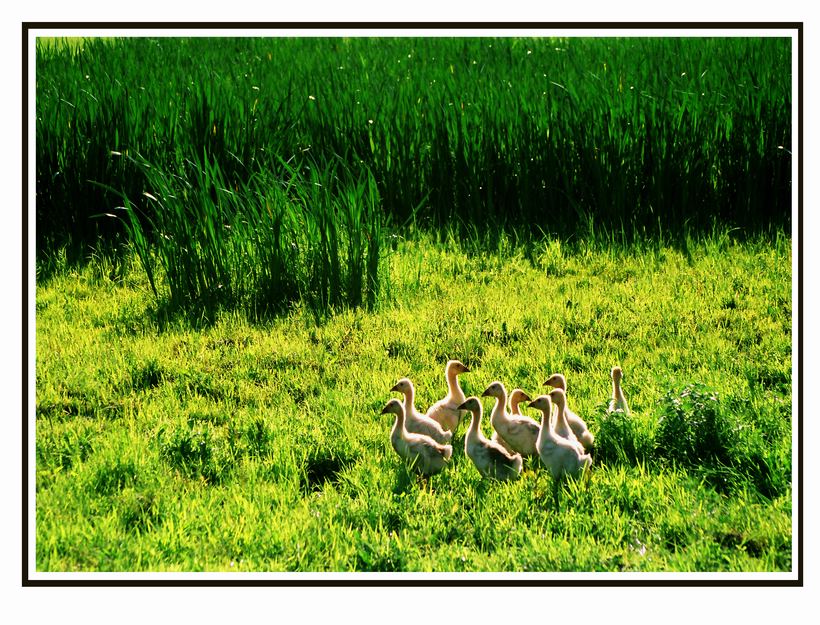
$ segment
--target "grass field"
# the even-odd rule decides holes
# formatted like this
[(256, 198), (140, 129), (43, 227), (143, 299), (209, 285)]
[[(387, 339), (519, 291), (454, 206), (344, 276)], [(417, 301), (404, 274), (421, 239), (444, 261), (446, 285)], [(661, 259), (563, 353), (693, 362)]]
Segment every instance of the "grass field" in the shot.
[[(38, 41), (36, 56), (36, 571), (496, 571), (789, 572), (792, 568), (792, 268), (791, 40), (782, 38), (185, 38)], [(537, 396), (551, 372), (567, 375), (569, 403), (597, 436), (588, 480), (556, 482), (534, 461), (514, 484), (484, 481), (464, 453), (464, 425), (456, 435), (452, 467), (424, 482), (407, 471), (389, 444), (392, 419), (380, 414), (398, 378), (412, 377), (422, 410), (445, 394), (444, 363), (459, 358), (472, 370), (460, 378), (467, 395), (479, 395), (494, 379)], [(610, 368), (620, 364), (633, 416), (607, 413)]]
[[(374, 310), (347, 309), (318, 323), (306, 304), (261, 323), (233, 310), (204, 322), (160, 308), (136, 256), (98, 257), (82, 267), (63, 263), (38, 282), (36, 300), (36, 568), (41, 571), (790, 571), (792, 566), (791, 399), (791, 240), (785, 236), (761, 237), (741, 244), (719, 234), (681, 247), (653, 244), (621, 246), (550, 239), (519, 246), (504, 237), (491, 252), (477, 240), (420, 235), (409, 241), (397, 240), (384, 259), (389, 292)], [(387, 440), (393, 420), (379, 414), (396, 379), (406, 375), (415, 380), (421, 409), (444, 395), (443, 363), (458, 357), (473, 370), (460, 378), (467, 394), (479, 394), (495, 378), (536, 395), (550, 372), (568, 375), (570, 405), (587, 421), (597, 438), (590, 480), (557, 484), (537, 464), (526, 465), (522, 480), (504, 485), (482, 480), (463, 452), (463, 425), (456, 438), (453, 466), (422, 484), (402, 466)], [(617, 363), (625, 369), (624, 387), (634, 415), (630, 420), (606, 416), (610, 368)]]
[(89, 248), (111, 250), (133, 245), (151, 279), (164, 272), (167, 290), (156, 295), (171, 306), (210, 316), (225, 306), (263, 317), (301, 300), (322, 316), (341, 306), (372, 305), (382, 295), (382, 254), (391, 233), (444, 228), (469, 236), (488, 227), (490, 240), (502, 231), (538, 241), (547, 232), (566, 238), (610, 238), (619, 242), (683, 238), (732, 227), (739, 238), (791, 228), (791, 40), (756, 37), (692, 38), (193, 38), (86, 39), (64, 47), (43, 42), (36, 50), (37, 242), (42, 259), (63, 248), (74, 263), (84, 258)]

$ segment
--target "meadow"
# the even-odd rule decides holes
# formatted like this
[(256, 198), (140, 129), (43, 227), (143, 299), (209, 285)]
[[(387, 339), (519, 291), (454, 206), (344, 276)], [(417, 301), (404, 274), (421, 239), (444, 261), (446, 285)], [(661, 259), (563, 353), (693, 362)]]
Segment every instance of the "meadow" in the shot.
[[(790, 241), (784, 237), (741, 246), (726, 239), (692, 246), (688, 254), (671, 248), (567, 250), (556, 241), (529, 251), (511, 246), (495, 255), (471, 254), (458, 240), (403, 242), (390, 257), (391, 283), (399, 285), (384, 311), (347, 310), (318, 325), (307, 308), (260, 325), (232, 312), (205, 326), (158, 321), (149, 284), (137, 265), (112, 281), (110, 264), (94, 263), (80, 270), (66, 270), (37, 287), (37, 569), (44, 571), (575, 571), (788, 571), (791, 567), (791, 346)], [(466, 393), (479, 395), (495, 378), (536, 395), (550, 372), (566, 373), (571, 403), (597, 437), (590, 480), (555, 484), (537, 462), (528, 464), (520, 482), (495, 483), (482, 479), (463, 453), (463, 425), (456, 436), (453, 466), (423, 483), (407, 471), (389, 445), (390, 416), (379, 415), (397, 378), (408, 375), (417, 383), (419, 407), (425, 408), (446, 393), (442, 366), (448, 357), (460, 357), (472, 370), (460, 377)], [(620, 363), (633, 417), (608, 417), (609, 368)]]
[[(792, 569), (792, 274), (789, 44), (782, 39), (207, 39), (143, 39), (45, 43), (37, 48), (36, 531), (37, 571), (775, 571)], [(424, 481), (409, 472), (389, 445), (392, 417), (380, 414), (400, 376), (412, 377), (422, 410), (445, 394), (444, 363), (458, 357), (472, 370), (460, 378), (467, 395), (479, 395), (494, 379), (537, 396), (551, 372), (567, 375), (569, 403), (597, 436), (588, 480), (556, 482), (533, 460), (517, 482), (483, 480), (463, 452), (464, 424), (455, 435), (452, 467)], [(632, 416), (606, 413), (613, 365), (621, 365)], [(487, 400), (483, 429), (491, 433)]]

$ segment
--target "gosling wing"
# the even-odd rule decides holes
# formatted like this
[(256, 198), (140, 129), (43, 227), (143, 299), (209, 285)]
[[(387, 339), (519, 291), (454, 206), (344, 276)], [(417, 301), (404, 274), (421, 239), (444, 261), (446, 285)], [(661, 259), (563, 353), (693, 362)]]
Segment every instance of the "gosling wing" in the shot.
[(511, 455), (517, 453), (502, 436), (496, 430), (492, 436), (491, 441), (497, 443), (502, 447)]
[(438, 422), (445, 431), (454, 432), (460, 422), (462, 415), (462, 411), (459, 411), (456, 406), (444, 400), (441, 400), (429, 408), (426, 416)]
[(484, 456), (489, 473), (494, 477), (501, 478), (504, 473), (516, 473), (515, 463), (516, 465), (516, 459), (515, 455), (508, 454), (498, 443), (491, 441), (487, 441), (485, 446), (482, 446), (480, 453)]
[(540, 426), (533, 420), (526, 417), (517, 417), (511, 416), (501, 428), (503, 432), (504, 440), (514, 448), (516, 452), (528, 455), (533, 455), (537, 453), (535, 446), (536, 441), (540, 431)]
[(407, 442), (408, 460), (413, 467), (424, 473), (440, 470), (452, 456), (452, 447), (449, 445), (440, 445), (431, 438), (424, 436), (411, 437)]

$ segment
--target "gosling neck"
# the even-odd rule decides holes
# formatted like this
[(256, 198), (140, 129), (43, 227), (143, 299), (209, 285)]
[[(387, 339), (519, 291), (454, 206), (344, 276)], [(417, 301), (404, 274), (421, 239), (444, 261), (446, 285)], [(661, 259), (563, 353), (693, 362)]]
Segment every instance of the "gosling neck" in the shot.
[(405, 425), (404, 423), (405, 419), (403, 410), (396, 412), (396, 418), (393, 425), (391, 432), (391, 439), (394, 443), (401, 438), (403, 438), (405, 433)]
[(510, 404), (511, 414), (520, 415), (521, 413), (519, 407), (520, 401), (521, 401), (518, 394), (513, 394), (510, 398)]
[(542, 432), (550, 430), (552, 422), (551, 417), (551, 406), (545, 408), (540, 408), (542, 413), (541, 422), (541, 430)]
[(473, 438), (477, 438), (479, 436), (480, 428), (480, 423), (482, 418), (482, 414), (480, 409), (472, 411), (472, 417), (471, 421), (470, 426), (467, 432), (467, 437)]
[(466, 397), (461, 388), (458, 379), (458, 374), (452, 367), (448, 367), (446, 374), (449, 394), (451, 399), (454, 402), (460, 404), (466, 401)]
[(565, 420), (565, 401), (553, 402), (557, 406), (555, 423), (556, 427), (560, 427), (565, 430), (568, 427)]
[(620, 379), (613, 377), (613, 398), (617, 401), (623, 401), (623, 393), (620, 384)]
[[(414, 403), (414, 397), (415, 393), (414, 388), (411, 384), (405, 394), (405, 399), (404, 403), (405, 415), (410, 415), (415, 412)], [(402, 421), (404, 421), (404, 414), (402, 417)]]
[(491, 422), (494, 423), (500, 418), (506, 416), (505, 414), (507, 402), (507, 395), (505, 389), (502, 388), (501, 395), (497, 396), (495, 405), (491, 414)]

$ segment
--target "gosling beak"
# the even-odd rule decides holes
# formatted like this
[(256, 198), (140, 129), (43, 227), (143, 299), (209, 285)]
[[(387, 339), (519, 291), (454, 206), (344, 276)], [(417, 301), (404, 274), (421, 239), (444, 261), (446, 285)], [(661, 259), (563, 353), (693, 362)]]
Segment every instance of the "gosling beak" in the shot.
[(387, 414), (389, 411), (387, 406), (384, 407), (386, 408), (383, 408), (380, 414)]
[(485, 397), (490, 396), (490, 395), (488, 391), (489, 390), (485, 390), (481, 395), (483, 397)]
[(522, 401), (525, 401), (530, 402), (533, 400), (525, 393), (523, 394), (522, 395)]
[(397, 387), (400, 385), (396, 384), (389, 390), (392, 392), (401, 392), (399, 388)]
[(551, 386), (553, 385), (549, 384), (549, 379), (543, 383), (542, 386)]
[(467, 405), (468, 402), (466, 401), (460, 405), (458, 406), (458, 410), (468, 410)]
[(468, 368), (469, 367), (464, 366), (463, 367), (463, 373), (468, 373), (472, 371)]

